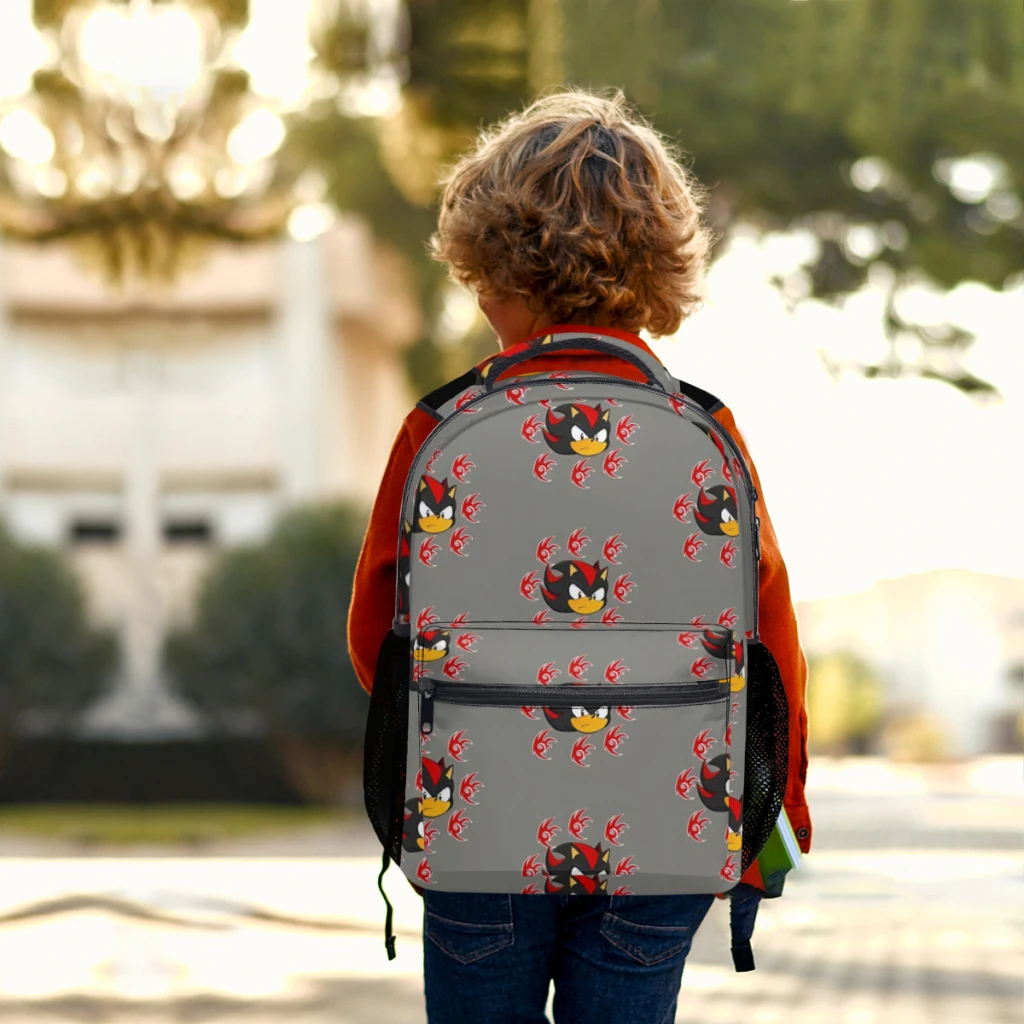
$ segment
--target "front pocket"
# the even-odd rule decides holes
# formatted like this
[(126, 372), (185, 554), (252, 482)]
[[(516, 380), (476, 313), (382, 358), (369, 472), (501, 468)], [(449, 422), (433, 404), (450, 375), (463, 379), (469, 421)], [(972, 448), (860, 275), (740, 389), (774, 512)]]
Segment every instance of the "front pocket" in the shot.
[(402, 866), (418, 884), (451, 891), (593, 894), (710, 893), (732, 887), (740, 856), (728, 844), (730, 762), (727, 739), (731, 703), (729, 681), (603, 685), (494, 685), (446, 682), (429, 677), (420, 681), (421, 714), (428, 728), (421, 732), (421, 765), (415, 787), (420, 793), (424, 844), (422, 857)]
[(516, 707), (555, 712), (547, 717), (554, 723), (566, 721), (578, 732), (598, 732), (607, 724), (610, 709), (617, 707), (681, 707), (724, 700), (730, 691), (728, 679), (705, 682), (648, 684), (643, 686), (563, 684), (542, 687), (534, 685), (522, 686), (452, 683), (425, 677), (419, 681), (419, 725), (421, 734), (427, 737), (433, 730), (434, 708), (437, 701), (467, 706), (484, 707)]
[(530, 623), (454, 623), (444, 627), (431, 620), (413, 637), (414, 681), (430, 675), (447, 682), (479, 683), (489, 685), (546, 685), (554, 683), (583, 683), (589, 685), (614, 685), (711, 680), (732, 676), (736, 686), (740, 679), (733, 675), (737, 657), (736, 636), (730, 627), (704, 622), (682, 625), (647, 623), (612, 626), (587, 625), (582, 629), (568, 623), (555, 623), (539, 628)]

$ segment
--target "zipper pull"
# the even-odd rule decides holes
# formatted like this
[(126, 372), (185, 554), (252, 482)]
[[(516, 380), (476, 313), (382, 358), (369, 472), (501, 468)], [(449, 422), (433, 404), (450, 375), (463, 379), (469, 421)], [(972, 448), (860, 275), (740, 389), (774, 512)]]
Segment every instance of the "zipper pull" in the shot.
[(433, 730), (434, 696), (435, 682), (430, 679), (423, 679), (420, 684), (420, 714), (419, 729), (422, 734), (429, 735)]

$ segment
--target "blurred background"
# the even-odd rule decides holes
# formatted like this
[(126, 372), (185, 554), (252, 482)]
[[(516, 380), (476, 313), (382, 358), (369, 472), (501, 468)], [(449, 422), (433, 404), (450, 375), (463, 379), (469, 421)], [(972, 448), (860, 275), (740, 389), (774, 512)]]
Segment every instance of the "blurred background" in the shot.
[(710, 194), (708, 215), (718, 238), (705, 307), (655, 349), (674, 373), (725, 399), (753, 452), (790, 575), (810, 671), (812, 853), (761, 917), (756, 974), (731, 974), (723, 907), (715, 907), (687, 965), (677, 1020), (801, 1024), (1021, 1021), (1024, 782), (1024, 550), (1017, 525), (1024, 496), (1018, 453), (1024, 432), (1024, 14), (1017, 0), (434, 0), (1, 0), (0, 38), (0, 1017), (10, 1022), (123, 1021), (423, 1022), (418, 898), (395, 873), (400, 958), (388, 965), (381, 942), (376, 843), (361, 810), (361, 742), (366, 700), (346, 659), (345, 619), (359, 541), (393, 436), (412, 402), (496, 346), (472, 299), (426, 257), (441, 173), (485, 125), (560, 83), (618, 88), (681, 147)]

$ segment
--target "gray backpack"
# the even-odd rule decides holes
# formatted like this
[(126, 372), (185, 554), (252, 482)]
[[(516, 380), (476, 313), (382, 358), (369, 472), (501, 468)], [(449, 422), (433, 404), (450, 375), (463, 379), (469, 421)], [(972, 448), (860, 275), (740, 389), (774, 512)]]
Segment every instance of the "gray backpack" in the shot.
[[(382, 874), (392, 859), (416, 886), (448, 891), (588, 895), (732, 893), (776, 824), (786, 783), (788, 709), (777, 667), (757, 635), (759, 531), (753, 482), (738, 446), (710, 414), (721, 405), (711, 395), (671, 377), (661, 363), (616, 338), (569, 332), (519, 344), (420, 401), (438, 423), (414, 459), (405, 487), (402, 522), (395, 524), (398, 570), (395, 619), (378, 659), (366, 734), (364, 785), (367, 811), (384, 849)], [(640, 367), (647, 383), (581, 370), (498, 377), (541, 351), (596, 350)], [(750, 969), (749, 934), (737, 934), (734, 914), (734, 955), (738, 969)], [(394, 946), (388, 904), (386, 942), (390, 957)]]

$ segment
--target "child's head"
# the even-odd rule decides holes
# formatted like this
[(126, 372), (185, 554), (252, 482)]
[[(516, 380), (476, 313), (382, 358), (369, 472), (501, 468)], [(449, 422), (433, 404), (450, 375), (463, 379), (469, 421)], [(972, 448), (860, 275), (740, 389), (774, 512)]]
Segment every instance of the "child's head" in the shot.
[(458, 162), (447, 179), (433, 249), (435, 258), (447, 263), (455, 280), (476, 290), (482, 309), (512, 303), (542, 318), (541, 324), (612, 325), (629, 330), (645, 328), (655, 336), (671, 334), (698, 304), (710, 236), (701, 219), (703, 194), (663, 138), (628, 108), (620, 92), (607, 99), (573, 89), (546, 96), (482, 134), (475, 149)]

